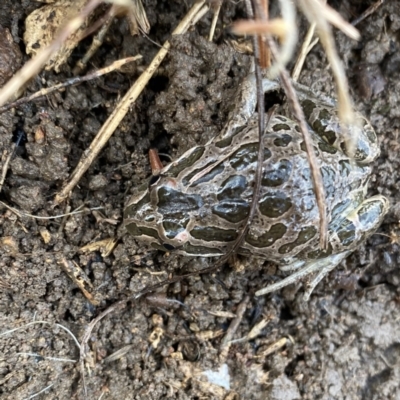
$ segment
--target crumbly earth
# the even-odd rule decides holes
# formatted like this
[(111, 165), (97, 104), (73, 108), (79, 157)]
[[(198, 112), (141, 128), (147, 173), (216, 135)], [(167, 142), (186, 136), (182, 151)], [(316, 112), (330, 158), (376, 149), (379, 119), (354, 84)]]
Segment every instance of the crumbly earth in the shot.
[[(182, 273), (211, 265), (216, 260), (167, 255), (146, 249), (120, 228), (124, 204), (133, 188), (151, 175), (146, 153), (151, 146), (173, 158), (197, 143), (204, 143), (221, 129), (233, 104), (235, 88), (245, 74), (249, 60), (226, 45), (229, 23), (243, 16), (243, 4), (224, 3), (214, 43), (205, 42), (211, 18), (208, 14), (189, 35), (175, 39), (169, 56), (65, 204), (54, 206), (53, 199), (118, 101), (159, 49), (146, 38), (130, 37), (128, 23), (123, 18), (114, 23), (91, 64), (98, 69), (119, 58), (140, 53), (143, 57), (139, 64), (24, 105), (0, 116), (0, 146), (1, 168), (21, 132), (25, 133), (11, 162), (0, 197), (3, 203), (44, 218), (84, 207), (86, 212), (59, 219), (38, 219), (16, 214), (0, 204), (0, 399), (26, 399), (42, 391), (38, 399), (400, 399), (399, 286), (399, 209), (400, 49), (400, 2), (388, 1), (358, 26), (362, 37), (358, 43), (337, 32), (336, 37), (340, 55), (344, 61), (356, 107), (368, 117), (377, 131), (382, 151), (371, 178), (370, 194), (383, 193), (393, 204), (379, 231), (317, 286), (309, 302), (303, 303), (301, 283), (258, 299), (251, 294), (284, 275), (266, 261), (239, 258), (213, 275), (194, 276), (108, 315), (96, 325), (90, 337), (83, 379), (78, 346), (71, 334), (80, 341), (90, 322), (106, 308), (172, 273)], [(24, 19), (41, 4), (28, 0), (3, 0), (0, 4), (0, 25), (10, 31), (15, 44), (2, 43), (9, 36), (1, 35), (0, 46), (14, 65), (0, 62), (2, 77), (13, 74), (20, 49), (26, 62), (23, 41)], [(146, 0), (145, 6), (152, 29), (149, 37), (162, 44), (186, 11), (187, 2)], [(307, 58), (300, 82), (328, 95), (334, 93), (332, 76), (321, 48), (318, 44)], [(76, 48), (59, 74), (44, 71), (27, 86), (27, 94), (71, 77), (71, 70), (90, 44), (89, 37)], [(255, 338), (235, 344), (221, 352), (222, 341), (233, 318), (244, 307), (243, 317), (233, 337), (244, 338), (257, 323), (267, 322)], [(89, 289), (98, 305), (92, 304), (64, 271), (66, 263), (76, 263), (91, 282)], [(346, 20), (352, 20), (366, 9), (365, 1), (351, 0), (333, 3)], [(119, 239), (112, 254), (104, 257), (100, 251), (82, 253), (81, 246), (107, 238)], [(224, 362), (228, 368), (230, 389), (209, 383), (203, 371), (219, 369)], [(285, 345), (270, 353), (270, 346), (279, 341)]]

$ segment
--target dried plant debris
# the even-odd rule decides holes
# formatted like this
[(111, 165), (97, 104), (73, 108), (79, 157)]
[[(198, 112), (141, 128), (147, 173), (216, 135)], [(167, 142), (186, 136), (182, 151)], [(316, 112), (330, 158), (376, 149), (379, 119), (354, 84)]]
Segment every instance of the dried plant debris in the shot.
[[(48, 46), (55, 38), (60, 28), (80, 10), (81, 10), (87, 0), (59, 0), (51, 4), (49, 4), (33, 11), (25, 20), (25, 28), (24, 39), (27, 55), (35, 56), (39, 50)], [(88, 18), (84, 23), (64, 42), (59, 51), (52, 55), (45, 66), (45, 70), (53, 70), (59, 72), (60, 66), (65, 63), (71, 53), (78, 43), (83, 33), (86, 29), (88, 25)]]
[[(61, 29), (65, 26), (66, 22), (71, 21), (83, 8), (86, 4), (88, 0), (57, 0), (55, 1), (47, 1), (48, 4), (32, 12), (25, 20), (25, 28), (24, 39), (27, 54), (34, 56), (42, 49), (47, 47), (56, 39)], [(103, 38), (113, 19), (117, 15), (126, 15), (128, 18), (131, 34), (139, 34), (140, 31), (147, 33), (150, 28), (143, 6), (139, 0), (132, 1), (128, 0), (124, 2), (116, 2), (97, 23), (92, 29), (97, 29), (101, 25), (98, 39), (94, 42), (81, 67), (85, 66), (87, 62), (101, 44)], [(88, 34), (88, 30), (91, 30), (92, 14), (83, 20), (84, 21), (64, 42), (58, 51), (51, 56), (45, 67), (46, 71), (54, 69), (58, 73), (60, 68), (66, 61), (81, 39)]]

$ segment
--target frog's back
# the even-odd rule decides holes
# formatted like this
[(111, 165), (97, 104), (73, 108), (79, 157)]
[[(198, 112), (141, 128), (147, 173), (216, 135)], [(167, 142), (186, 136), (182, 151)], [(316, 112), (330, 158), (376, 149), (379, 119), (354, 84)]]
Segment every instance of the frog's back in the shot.
[[(148, 203), (141, 202), (146, 207), (131, 209), (128, 216), (136, 223), (140, 220), (143, 228), (157, 230), (154, 234), (161, 243), (182, 253), (207, 256), (225, 254), (247, 217), (253, 193), (254, 176), (257, 166), (258, 138), (256, 115), (245, 127), (230, 138), (223, 141), (216, 139), (205, 146), (199, 146), (190, 150), (173, 163), (164, 168), (161, 178), (147, 192)], [(319, 236), (318, 232), (319, 216), (308, 159), (302, 137), (296, 123), (282, 116), (274, 116), (270, 122), (264, 138), (265, 147), (261, 190), (259, 194), (258, 208), (240, 253), (265, 257), (272, 261), (288, 263), (298, 258), (316, 257), (320, 254), (309, 254), (318, 246)], [(324, 142), (310, 131), (323, 178), (326, 197), (326, 210), (331, 228), (349, 206), (362, 201), (364, 188), (371, 169), (367, 166), (358, 166), (341, 152)], [(145, 214), (148, 222), (144, 221)]]

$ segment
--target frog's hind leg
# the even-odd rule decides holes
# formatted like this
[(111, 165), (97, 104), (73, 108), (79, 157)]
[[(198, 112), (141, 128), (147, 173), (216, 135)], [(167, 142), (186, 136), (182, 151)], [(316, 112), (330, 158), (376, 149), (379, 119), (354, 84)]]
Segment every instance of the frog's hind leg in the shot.
[(308, 301), (311, 294), (316, 285), (332, 270), (344, 259), (352, 252), (350, 251), (346, 251), (341, 253), (324, 258), (307, 262), (304, 266), (281, 281), (270, 285), (256, 292), (255, 295), (260, 296), (279, 290), (293, 283), (295, 283), (310, 274), (318, 271), (317, 275), (310, 283), (304, 295), (304, 301)]
[(297, 267), (297, 271), (293, 273), (281, 281), (266, 287), (256, 292), (256, 296), (260, 296), (280, 289), (298, 281), (311, 273), (317, 272), (317, 275), (308, 284), (304, 296), (304, 301), (308, 301), (309, 298), (314, 289), (321, 280), (352, 252), (355, 248), (378, 228), (389, 207), (389, 203), (387, 199), (381, 195), (377, 195), (365, 200), (355, 209), (348, 213), (334, 232), (330, 232), (330, 241), (335, 249), (343, 249), (343, 251), (327, 257), (306, 262), (302, 266), (298, 262), (284, 268), (291, 271)]

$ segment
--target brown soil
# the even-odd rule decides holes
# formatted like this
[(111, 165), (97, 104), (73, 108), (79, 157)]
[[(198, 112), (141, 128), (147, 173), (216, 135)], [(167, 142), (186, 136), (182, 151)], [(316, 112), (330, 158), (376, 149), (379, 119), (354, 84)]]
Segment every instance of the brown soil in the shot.
[[(369, 193), (381, 193), (391, 200), (392, 207), (380, 229), (317, 287), (308, 303), (303, 303), (301, 283), (259, 299), (251, 296), (234, 338), (245, 337), (256, 323), (267, 317), (268, 323), (254, 340), (233, 344), (225, 356), (230, 378), (230, 390), (209, 383), (202, 372), (221, 367), (220, 345), (225, 332), (246, 295), (283, 276), (272, 264), (241, 258), (234, 267), (227, 265), (214, 276), (196, 276), (164, 289), (157, 297), (143, 299), (105, 317), (95, 328), (88, 343), (90, 352), (85, 369), (86, 396), (80, 367), (78, 346), (60, 324), (80, 339), (88, 325), (103, 309), (174, 272), (180, 273), (210, 266), (215, 260), (168, 255), (148, 250), (121, 229), (123, 208), (131, 190), (151, 175), (146, 153), (151, 146), (174, 158), (197, 143), (204, 143), (221, 129), (231, 108), (235, 89), (245, 73), (249, 60), (224, 44), (231, 21), (243, 17), (242, 4), (225, 3), (214, 43), (205, 42), (211, 18), (208, 14), (189, 35), (175, 39), (169, 56), (66, 203), (55, 208), (52, 201), (105, 120), (138, 75), (140, 68), (147, 66), (159, 48), (145, 38), (130, 36), (127, 22), (123, 18), (114, 23), (91, 64), (98, 68), (129, 55), (143, 54), (138, 68), (132, 67), (60, 92), (0, 115), (0, 142), (1, 166), (21, 131), (26, 134), (12, 159), (0, 199), (11, 206), (42, 217), (61, 214), (83, 205), (87, 208), (102, 207), (103, 218), (91, 211), (61, 219), (36, 219), (16, 215), (0, 204), (0, 332), (22, 328), (0, 336), (0, 399), (27, 399), (46, 388), (36, 399), (392, 399), (400, 398), (399, 288), (400, 284), (398, 234), (399, 163), (398, 159), (400, 118), (400, 2), (388, 1), (358, 27), (363, 37), (358, 43), (337, 32), (337, 45), (346, 67), (356, 107), (369, 117), (378, 134), (383, 154), (375, 164)], [(25, 17), (41, 4), (27, 0), (3, 0), (0, 5), (0, 24), (11, 32), (11, 43), (3, 32), (0, 36), (0, 56), (9, 57), (0, 64), (0, 78), (6, 80), (26, 58), (22, 37)], [(145, 6), (152, 29), (149, 37), (162, 44), (187, 10), (186, 2), (146, 0)], [(308, 57), (300, 82), (326, 94), (333, 94), (333, 80), (321, 47), (317, 45)], [(44, 71), (25, 88), (28, 94), (72, 76), (72, 68), (92, 40), (88, 37), (79, 45), (59, 74)], [(100, 304), (94, 307), (61, 268), (64, 259), (79, 265), (90, 280)], [(112, 255), (103, 258), (100, 252), (82, 254), (79, 247), (105, 238), (120, 238)], [(367, 8), (366, 2), (354, 0), (332, 4), (350, 21)], [(258, 357), (267, 347), (285, 337), (287, 344), (270, 355)]]

